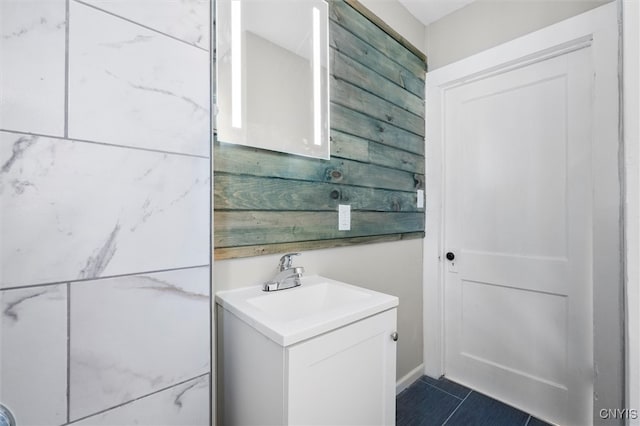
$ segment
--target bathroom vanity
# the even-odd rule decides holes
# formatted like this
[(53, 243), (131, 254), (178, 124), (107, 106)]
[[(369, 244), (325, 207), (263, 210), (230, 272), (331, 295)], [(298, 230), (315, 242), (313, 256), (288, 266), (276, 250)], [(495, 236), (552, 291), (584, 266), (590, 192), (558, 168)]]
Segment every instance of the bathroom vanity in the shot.
[(395, 423), (396, 311), (398, 298), (317, 276), (302, 277), (302, 286), (278, 292), (263, 292), (260, 285), (216, 294), (218, 338), (218, 411), (222, 425), (391, 425)]

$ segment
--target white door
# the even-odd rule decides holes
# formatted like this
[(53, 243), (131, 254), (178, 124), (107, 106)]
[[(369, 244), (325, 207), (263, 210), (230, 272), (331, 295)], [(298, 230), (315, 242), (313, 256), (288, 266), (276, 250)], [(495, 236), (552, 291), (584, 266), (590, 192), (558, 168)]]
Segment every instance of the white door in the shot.
[(447, 91), (444, 100), (445, 167), (444, 246), (447, 259), (444, 270), (445, 324), (445, 372), (448, 377), (549, 421), (565, 424), (587, 424), (591, 423), (593, 390), (592, 221), (591, 141), (593, 69), (589, 46), (581, 46), (572, 51), (536, 61), (460, 85)]

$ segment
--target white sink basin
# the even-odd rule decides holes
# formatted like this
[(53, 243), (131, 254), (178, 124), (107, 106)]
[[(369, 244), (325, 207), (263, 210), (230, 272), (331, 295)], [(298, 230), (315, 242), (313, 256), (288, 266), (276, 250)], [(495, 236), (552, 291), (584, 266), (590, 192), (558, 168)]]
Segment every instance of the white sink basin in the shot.
[(260, 332), (282, 346), (288, 346), (397, 306), (399, 298), (392, 296), (318, 276), (303, 277), (301, 286), (285, 290), (264, 293), (260, 285), (216, 293), (216, 302), (223, 308), (229, 311)]
[(328, 282), (322, 282), (317, 284), (301, 286), (290, 291), (279, 291), (247, 299), (247, 303), (254, 306), (269, 316), (287, 321), (298, 320), (307, 316), (318, 314), (328, 310), (334, 309), (346, 304), (371, 297), (371, 293), (358, 289), (354, 289), (346, 286)]

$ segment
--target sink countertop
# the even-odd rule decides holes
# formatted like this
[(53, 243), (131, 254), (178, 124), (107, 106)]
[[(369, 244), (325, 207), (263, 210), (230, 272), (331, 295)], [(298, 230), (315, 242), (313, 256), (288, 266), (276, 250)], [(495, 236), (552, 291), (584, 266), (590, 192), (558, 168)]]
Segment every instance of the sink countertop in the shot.
[(217, 304), (229, 311), (246, 323), (281, 346), (289, 346), (310, 338), (398, 306), (397, 297), (315, 275), (302, 277), (302, 286), (271, 292), (264, 292), (261, 285), (257, 285), (238, 289), (217, 292), (215, 298)]

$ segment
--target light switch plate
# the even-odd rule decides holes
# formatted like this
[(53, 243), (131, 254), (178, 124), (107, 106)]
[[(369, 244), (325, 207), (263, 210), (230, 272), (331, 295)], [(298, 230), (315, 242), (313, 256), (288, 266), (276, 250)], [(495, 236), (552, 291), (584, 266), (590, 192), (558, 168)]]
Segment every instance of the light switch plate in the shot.
[(343, 205), (341, 203), (338, 207), (338, 231), (349, 231), (351, 228), (351, 218), (350, 205)]
[(417, 208), (424, 208), (424, 200), (425, 202), (424, 194), (424, 190), (420, 189), (418, 189), (417, 192)]

